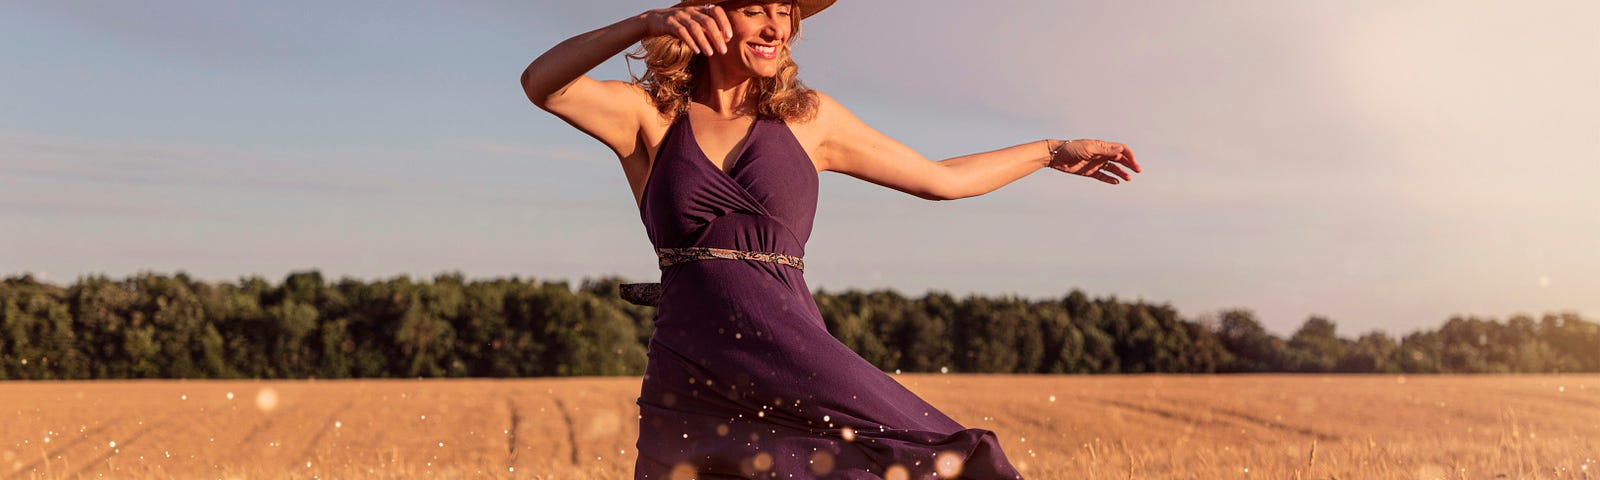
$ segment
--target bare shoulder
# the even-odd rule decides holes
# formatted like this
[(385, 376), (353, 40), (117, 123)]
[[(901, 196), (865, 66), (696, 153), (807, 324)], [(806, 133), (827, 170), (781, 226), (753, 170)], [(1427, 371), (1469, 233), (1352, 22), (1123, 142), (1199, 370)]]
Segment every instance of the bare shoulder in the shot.
[(811, 123), (825, 125), (837, 120), (838, 115), (847, 111), (835, 98), (819, 90), (814, 90), (818, 102), (816, 115)]
[(802, 127), (812, 130), (822, 137), (831, 137), (833, 133), (842, 128), (847, 128), (852, 124), (860, 121), (848, 109), (833, 97), (819, 90), (814, 90), (818, 101), (815, 116)]
[(816, 110), (811, 118), (801, 122), (790, 122), (790, 128), (796, 138), (817, 166), (818, 171), (826, 170), (826, 162), (819, 155), (819, 150), (828, 137), (831, 129), (837, 122), (839, 112), (843, 111), (843, 107), (831, 96), (819, 90), (812, 89), (817, 101)]
[(814, 90), (818, 101), (817, 109), (813, 118), (795, 129), (795, 134), (812, 158), (819, 171), (835, 170), (840, 157), (854, 155), (856, 147), (871, 148), (870, 141), (877, 139), (863, 136), (864, 131), (871, 130), (847, 108), (834, 98), (819, 90)]
[[(648, 172), (658, 149), (673, 121), (674, 115), (664, 114), (657, 106), (655, 98), (641, 86), (632, 82), (617, 80), (607, 80), (609, 93), (619, 99), (625, 98), (632, 107), (632, 124), (637, 126), (627, 144), (627, 148), (620, 148), (615, 151), (632, 177), (635, 171)], [(641, 178), (648, 174), (641, 173)]]

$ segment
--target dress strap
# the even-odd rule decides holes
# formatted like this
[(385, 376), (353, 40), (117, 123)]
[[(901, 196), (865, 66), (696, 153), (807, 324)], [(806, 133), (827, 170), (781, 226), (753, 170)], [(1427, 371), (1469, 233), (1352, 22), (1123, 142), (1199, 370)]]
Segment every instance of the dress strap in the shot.
[(804, 271), (804, 263), (802, 257), (770, 252), (761, 252), (705, 247), (686, 247), (684, 248), (657, 248), (656, 252), (659, 258), (659, 266), (664, 268), (672, 265), (694, 261), (711, 259), (715, 258), (753, 260), (775, 263), (792, 267)]

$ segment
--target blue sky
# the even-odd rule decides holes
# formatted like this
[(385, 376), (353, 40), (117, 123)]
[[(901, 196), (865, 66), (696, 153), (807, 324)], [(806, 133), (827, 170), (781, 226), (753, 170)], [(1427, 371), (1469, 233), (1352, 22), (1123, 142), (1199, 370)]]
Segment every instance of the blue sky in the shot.
[[(827, 172), (806, 271), (812, 288), (893, 288), (913, 296), (928, 291), (1055, 297), (1071, 289), (1170, 303), (1193, 318), (1231, 307), (1253, 308), (1274, 332), (1288, 333), (1310, 315), (1327, 315), (1347, 337), (1375, 328), (1397, 333), (1436, 326), (1454, 313), (1492, 317), (1600, 308), (1600, 36), (1600, 3), (1579, 1), (1106, 2), (845, 0), (808, 22), (796, 51), (805, 82), (836, 97), (864, 120), (935, 160), (1049, 137), (1109, 139), (1131, 145), (1147, 172), (1116, 188), (1046, 169), (984, 197), (932, 203)], [(649, 281), (659, 273), (620, 168), (603, 146), (527, 103), (514, 81), (529, 60), (566, 38), (661, 4), (635, 1), (335, 2), (36, 2), (9, 3), (0, 17), (0, 228), (0, 274), (31, 272), (62, 284), (88, 273), (187, 272), (214, 281), (316, 268), (330, 275), (369, 278), (457, 271), (476, 277), (584, 278), (608, 273)], [(620, 56), (592, 73), (598, 78), (625, 78)]]

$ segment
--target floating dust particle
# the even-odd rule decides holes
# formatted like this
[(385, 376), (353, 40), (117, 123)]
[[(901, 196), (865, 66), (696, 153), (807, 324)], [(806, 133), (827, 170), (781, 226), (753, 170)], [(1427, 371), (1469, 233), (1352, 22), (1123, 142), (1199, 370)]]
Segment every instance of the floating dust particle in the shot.
[(834, 457), (830, 452), (820, 450), (812, 453), (809, 463), (811, 471), (818, 475), (826, 475), (832, 472), (835, 467), (835, 461)]
[(279, 403), (279, 398), (277, 392), (272, 387), (266, 387), (258, 391), (255, 400), (255, 406), (263, 412), (270, 412), (276, 409)]
[(963, 467), (963, 459), (960, 453), (952, 451), (942, 451), (935, 458), (935, 471), (943, 478), (956, 478), (961, 474)]
[(686, 463), (677, 463), (671, 470), (668, 477), (669, 480), (693, 480), (697, 478), (697, 473), (693, 467)]
[(774, 463), (774, 459), (771, 454), (765, 452), (761, 452), (754, 457), (752, 463), (757, 471), (764, 472), (771, 470)]
[(908, 469), (901, 465), (896, 464), (890, 466), (887, 470), (885, 474), (884, 480), (910, 480), (910, 475)]

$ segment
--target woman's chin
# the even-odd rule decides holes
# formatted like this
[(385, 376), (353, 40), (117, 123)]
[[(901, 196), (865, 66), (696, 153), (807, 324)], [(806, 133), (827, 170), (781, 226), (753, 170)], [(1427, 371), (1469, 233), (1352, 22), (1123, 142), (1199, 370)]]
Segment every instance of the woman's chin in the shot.
[(745, 70), (745, 76), (752, 79), (767, 79), (777, 77), (777, 69), (756, 69), (754, 70)]
[(768, 65), (760, 65), (754, 66), (751, 70), (752, 76), (760, 78), (772, 78), (778, 75), (780, 69), (778, 65), (774, 64)]

